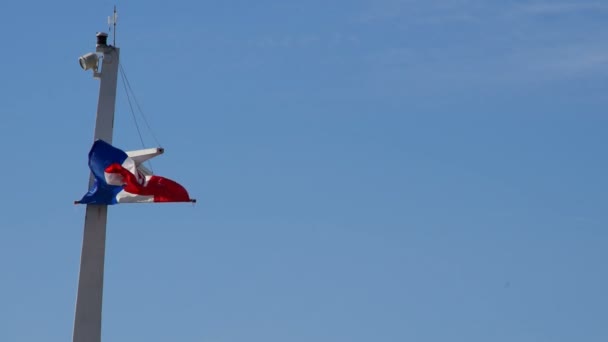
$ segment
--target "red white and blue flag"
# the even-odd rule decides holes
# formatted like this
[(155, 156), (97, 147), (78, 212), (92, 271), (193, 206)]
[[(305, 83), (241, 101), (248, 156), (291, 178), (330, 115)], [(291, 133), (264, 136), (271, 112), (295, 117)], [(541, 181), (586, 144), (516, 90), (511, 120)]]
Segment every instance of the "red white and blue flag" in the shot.
[(89, 153), (89, 166), (95, 178), (95, 182), (91, 188), (78, 203), (83, 204), (104, 204), (109, 205), (121, 203), (181, 202), (196, 202), (189, 195), (185, 188), (179, 184), (169, 179), (149, 174), (123, 151), (102, 140), (97, 140), (93, 145)]

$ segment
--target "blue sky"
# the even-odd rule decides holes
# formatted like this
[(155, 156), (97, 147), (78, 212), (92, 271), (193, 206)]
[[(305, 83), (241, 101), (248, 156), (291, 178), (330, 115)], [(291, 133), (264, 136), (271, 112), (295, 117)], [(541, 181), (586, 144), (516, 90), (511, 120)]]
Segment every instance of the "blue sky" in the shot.
[[(103, 341), (193, 341), (210, 342), (337, 341), (596, 342), (608, 340), (608, 285), (607, 155), (608, 2), (600, 1), (407, 1), (403, 0), (345, 1), (176, 1), (168, 3), (118, 1), (121, 59), (137, 98), (166, 153), (152, 162), (155, 172), (183, 183), (199, 201), (195, 206), (184, 204), (115, 206), (110, 209), (106, 260)], [(3, 155), (0, 236), (0, 341), (67, 341), (71, 336), (85, 207), (72, 205), (86, 190), (88, 175), (86, 158), (92, 139), (99, 83), (78, 68), (77, 57), (94, 49), (95, 32), (107, 29), (105, 22), (114, 2), (2, 2), (2, 27), (0, 133)], [(114, 144), (127, 150), (142, 148), (122, 88), (119, 83)], [(152, 135), (145, 131), (146, 148), (156, 145)]]

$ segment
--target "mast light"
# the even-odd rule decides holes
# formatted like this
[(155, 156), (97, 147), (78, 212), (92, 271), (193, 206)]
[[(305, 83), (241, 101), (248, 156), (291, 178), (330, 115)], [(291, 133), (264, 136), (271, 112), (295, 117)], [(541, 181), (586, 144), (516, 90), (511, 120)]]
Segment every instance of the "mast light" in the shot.
[(87, 70), (92, 69), (95, 71), (97, 71), (98, 62), (99, 58), (97, 54), (95, 53), (88, 53), (79, 58), (79, 63), (82, 69), (86, 71)]

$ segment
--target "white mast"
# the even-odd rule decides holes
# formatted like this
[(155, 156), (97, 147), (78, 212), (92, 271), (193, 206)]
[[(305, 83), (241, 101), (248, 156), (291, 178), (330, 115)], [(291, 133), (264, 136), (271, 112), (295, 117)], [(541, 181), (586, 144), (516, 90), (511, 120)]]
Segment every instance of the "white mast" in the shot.
[[(101, 342), (102, 301), (107, 214), (107, 205), (87, 204), (86, 212), (76, 304), (73, 337), (73, 342)], [(107, 45), (108, 34), (98, 32), (96, 53), (90, 53), (78, 59), (83, 70), (93, 69), (94, 78), (100, 79), (100, 87), (94, 136), (94, 140), (102, 139), (111, 144), (112, 142), (119, 55), (119, 48)], [(89, 182), (89, 188), (93, 185), (94, 179), (92, 173)], [(100, 59), (103, 67), (99, 70), (98, 63)]]

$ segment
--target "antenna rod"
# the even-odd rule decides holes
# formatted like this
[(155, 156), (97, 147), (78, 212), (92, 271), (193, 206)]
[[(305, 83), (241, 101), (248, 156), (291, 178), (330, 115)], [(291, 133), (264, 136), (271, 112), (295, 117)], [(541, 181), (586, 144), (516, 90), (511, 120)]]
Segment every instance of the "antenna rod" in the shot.
[(114, 5), (113, 23), (114, 28), (113, 35), (113, 46), (116, 46), (116, 32), (117, 18), (117, 14), (116, 5)]

